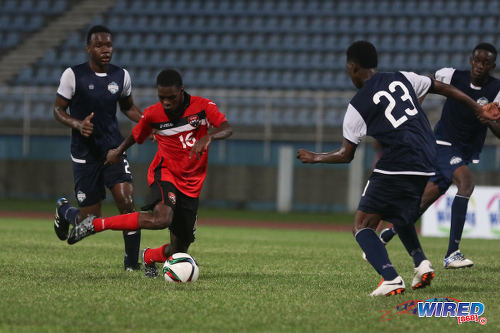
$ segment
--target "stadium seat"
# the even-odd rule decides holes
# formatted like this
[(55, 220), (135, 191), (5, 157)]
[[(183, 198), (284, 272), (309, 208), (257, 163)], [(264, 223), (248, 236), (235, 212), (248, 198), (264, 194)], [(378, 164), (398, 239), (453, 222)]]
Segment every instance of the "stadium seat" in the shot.
[(24, 67), (20, 72), (15, 81), (16, 81), (17, 84), (21, 84), (30, 85), (32, 84), (33, 74), (33, 68), (30, 66), (26, 67)]
[(480, 30), (481, 31), (484, 33), (489, 33), (496, 32), (498, 28), (498, 23), (500, 22), (497, 18), (492, 16), (487, 16), (489, 17), (484, 17), (482, 18), (482, 22)]
[[(11, 32), (1, 33), (0, 31), (0, 49), (6, 49), (11, 48), (17, 45), (20, 41), (19, 35), (17, 32), (9, 31)], [(3, 35), (4, 37), (1, 36)]]
[[(215, 0), (173, 1), (117, 0), (111, 9), (92, 21), (105, 23), (114, 32), (115, 54), (113, 62), (134, 69), (146, 68), (156, 73), (167, 65), (185, 70), (189, 67), (202, 72), (189, 74), (194, 84), (211, 86), (209, 78), (216, 78), (217, 86), (292, 89), (333, 89), (353, 89), (345, 74), (345, 48), (356, 39), (367, 39), (373, 42), (379, 50), (379, 67), (385, 70), (403, 69), (422, 70), (434, 69), (446, 56), (430, 55), (444, 53), (449, 60), (451, 52), (467, 56), (473, 44), (486, 39), (496, 42), (499, 21), (495, 13), (500, 10), (499, 1), (475, 0), (454, 1), (436, 0), (393, 0), (373, 1), (351, 0), (285, 0), (281, 1)], [(37, 1), (33, 0), (6, 0), (0, 3), (0, 44), (2, 50), (15, 46), (30, 32), (40, 30), (56, 12), (67, 10), (73, 3), (62, 0)], [(46, 54), (34, 67), (60, 68), (75, 63), (75, 58), (86, 60), (84, 48), (86, 28), (69, 36), (65, 42)], [(27, 72), (21, 71), (15, 82), (27, 80)], [(140, 86), (146, 79), (141, 76), (135, 84)], [(47, 84), (53, 81), (48, 75)]]

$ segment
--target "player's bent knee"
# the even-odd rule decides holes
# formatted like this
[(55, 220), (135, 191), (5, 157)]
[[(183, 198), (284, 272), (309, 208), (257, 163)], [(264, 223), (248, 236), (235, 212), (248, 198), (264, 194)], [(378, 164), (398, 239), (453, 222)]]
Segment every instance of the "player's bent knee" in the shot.
[(469, 197), (472, 195), (474, 188), (475, 187), (473, 183), (465, 183), (458, 187), (457, 195), (458, 194), (462, 196)]

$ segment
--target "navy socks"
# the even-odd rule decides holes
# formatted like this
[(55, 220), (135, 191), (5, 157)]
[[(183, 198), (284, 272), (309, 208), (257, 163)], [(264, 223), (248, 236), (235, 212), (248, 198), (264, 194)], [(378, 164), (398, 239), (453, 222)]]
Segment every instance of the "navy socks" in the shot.
[(387, 251), (385, 247), (373, 229), (366, 228), (357, 232), (355, 236), (356, 240), (366, 255), (367, 259), (377, 272), (387, 281), (395, 279), (398, 275), (392, 264), (389, 259)]
[(61, 216), (66, 220), (71, 223), (71, 224), (76, 225), (78, 221), (78, 217), (80, 212), (80, 210), (68, 204), (65, 204), (57, 209), (59, 209), (59, 216)]
[(451, 218), (450, 233), (448, 251), (445, 257), (448, 257), (452, 253), (458, 250), (465, 222), (466, 215), (469, 198), (464, 196), (456, 195), (453, 201), (451, 208)]
[(387, 243), (388, 242), (393, 238), (396, 233), (396, 232), (394, 229), (394, 227), (387, 229), (383, 231), (380, 235), (381, 239), (385, 242)]
[(421, 247), (414, 224), (409, 225), (402, 225), (394, 226), (394, 228), (410, 256), (413, 258), (415, 267), (418, 267), (422, 261), (426, 259), (426, 257)]

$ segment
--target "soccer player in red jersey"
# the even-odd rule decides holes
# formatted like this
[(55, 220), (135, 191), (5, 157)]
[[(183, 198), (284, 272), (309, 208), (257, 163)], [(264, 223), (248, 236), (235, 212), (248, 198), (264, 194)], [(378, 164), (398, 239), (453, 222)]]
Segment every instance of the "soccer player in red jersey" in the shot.
[(158, 274), (155, 262), (163, 262), (172, 254), (178, 252), (186, 252), (194, 239), (199, 197), (206, 174), (208, 160), (207, 151), (212, 140), (224, 139), (232, 135), (232, 129), (225, 117), (218, 109), (215, 103), (205, 98), (189, 95), (184, 89), (181, 76), (176, 70), (165, 69), (157, 77), (157, 91), (160, 102), (149, 107), (145, 110), (140, 121), (133, 129), (131, 134), (116, 148), (108, 151), (106, 163), (111, 164), (118, 163), (127, 149), (135, 143), (143, 143), (153, 132), (158, 145), (158, 151), (149, 168), (148, 179), (150, 190), (147, 205), (143, 207), (144, 211), (104, 218), (89, 217), (73, 227), (68, 238), (68, 243), (73, 244), (92, 234), (106, 230), (170, 229), (170, 242), (157, 248), (146, 248), (143, 252), (143, 260), (145, 267), (145, 276), (156, 277)]

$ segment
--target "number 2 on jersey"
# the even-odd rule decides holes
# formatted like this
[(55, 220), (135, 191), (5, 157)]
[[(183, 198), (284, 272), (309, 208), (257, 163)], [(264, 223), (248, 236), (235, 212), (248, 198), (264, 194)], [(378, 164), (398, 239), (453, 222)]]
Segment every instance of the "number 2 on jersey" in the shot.
[(396, 100), (394, 99), (393, 95), (396, 91), (396, 87), (400, 87), (404, 94), (399, 97), (403, 102), (409, 100), (413, 108), (407, 108), (404, 110), (407, 115), (412, 116), (416, 115), (418, 112), (406, 86), (402, 82), (398, 81), (392, 81), (388, 88), (391, 93), (383, 90), (377, 92), (373, 97), (373, 102), (379, 105), (381, 97), (385, 97), (389, 103), (385, 110), (385, 117), (390, 121), (394, 128), (400, 127), (399, 126), (408, 120), (408, 117), (404, 115), (397, 119), (393, 116), (392, 112), (396, 104)]
[(185, 149), (188, 147), (192, 147), (195, 143), (197, 138), (193, 137), (193, 132), (188, 132), (184, 138), (183, 135), (179, 135), (179, 139), (184, 149)]

